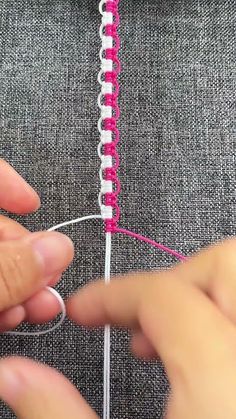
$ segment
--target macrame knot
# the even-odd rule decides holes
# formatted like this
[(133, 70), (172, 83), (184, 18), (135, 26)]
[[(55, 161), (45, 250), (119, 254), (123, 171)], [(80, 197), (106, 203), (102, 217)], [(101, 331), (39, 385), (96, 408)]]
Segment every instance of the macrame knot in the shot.
[(108, 36), (116, 37), (117, 35), (117, 25), (115, 24), (107, 24), (105, 28), (105, 34)]
[(108, 206), (113, 206), (111, 207), (115, 208), (117, 204), (117, 195), (113, 192), (111, 193), (106, 193), (105, 196), (105, 205)]
[(105, 180), (109, 180), (113, 181), (113, 182), (117, 180), (117, 173), (115, 168), (113, 167), (109, 168), (107, 168), (104, 170), (105, 176)]
[(118, 4), (114, 1), (107, 1), (106, 6), (106, 11), (108, 12), (112, 12), (110, 13), (116, 14), (118, 10), (117, 5)]
[(116, 84), (117, 82), (117, 73), (114, 71), (109, 71), (105, 73), (105, 82), (109, 82), (113, 84)]
[(117, 228), (117, 224), (116, 220), (112, 218), (113, 219), (108, 219), (104, 220), (105, 224), (105, 230), (106, 232), (115, 233)]
[(116, 127), (116, 120), (113, 116), (112, 118), (105, 118), (104, 121), (104, 126), (105, 130), (114, 131)]
[(111, 156), (115, 156), (116, 152), (116, 148), (114, 143), (112, 142), (113, 143), (108, 143), (104, 145), (104, 154), (105, 156), (109, 155)]
[(105, 106), (110, 106), (114, 108), (117, 106), (117, 96), (114, 94), (106, 94), (105, 97)]
[(117, 49), (115, 48), (107, 48), (106, 51), (106, 59), (109, 59), (114, 61), (117, 60)]

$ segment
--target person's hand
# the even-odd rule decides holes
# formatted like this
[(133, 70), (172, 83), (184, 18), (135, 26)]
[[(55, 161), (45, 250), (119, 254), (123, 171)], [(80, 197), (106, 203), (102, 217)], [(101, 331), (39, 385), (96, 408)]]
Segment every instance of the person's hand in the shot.
[[(191, 258), (171, 270), (158, 273), (142, 273), (114, 280), (109, 285), (99, 282), (88, 286), (70, 299), (67, 306), (69, 316), (78, 324), (89, 326), (101, 326), (108, 323), (131, 329), (133, 334), (132, 341), (133, 352), (140, 357), (155, 357), (160, 356), (165, 365), (171, 385), (171, 396), (167, 411), (167, 419), (236, 419), (236, 401), (235, 397), (236, 379), (236, 240), (234, 239), (210, 248)], [(91, 419), (97, 417), (72, 385), (62, 376), (55, 371), (43, 366), (37, 365), (31, 361), (17, 358), (0, 360), (0, 395), (21, 419), (80, 419)]]
[[(55, 297), (45, 289), (47, 285), (54, 285), (73, 258), (73, 246), (69, 238), (59, 233), (51, 233), (45, 232), (31, 233), (18, 223), (0, 214), (0, 332), (14, 328), (25, 320), (34, 323), (43, 323), (55, 317), (61, 309)], [(36, 193), (15, 171), (12, 167), (0, 159), (0, 208), (14, 213), (25, 214), (37, 210), (40, 205), (40, 199)]]

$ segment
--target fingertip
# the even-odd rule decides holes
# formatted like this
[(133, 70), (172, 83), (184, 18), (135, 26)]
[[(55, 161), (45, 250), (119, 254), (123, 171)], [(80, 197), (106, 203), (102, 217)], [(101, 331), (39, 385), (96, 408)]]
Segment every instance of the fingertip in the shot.
[(23, 180), (21, 181), (25, 183), (20, 186), (19, 184), (19, 188), (18, 192), (14, 191), (14, 194), (5, 201), (5, 206), (7, 205), (8, 206), (7, 210), (17, 214), (24, 215), (35, 212), (40, 208), (41, 204), (40, 198), (36, 191), (28, 184), (22, 179)]
[(95, 327), (102, 326), (106, 323), (107, 317), (104, 311), (104, 307), (99, 300), (99, 296), (95, 294), (97, 287), (93, 284), (83, 288), (83, 289), (73, 295), (66, 303), (67, 316), (73, 321), (77, 324), (89, 327)]
[(79, 292), (78, 292), (71, 296), (67, 302), (66, 301), (66, 306), (67, 316), (73, 321), (78, 324), (83, 325), (90, 325), (88, 314), (90, 313), (90, 304), (89, 300), (86, 299), (86, 294), (84, 299), (84, 290), (83, 290)]
[(25, 214), (36, 211), (40, 206), (40, 199), (38, 195), (34, 189), (15, 171), (11, 165), (4, 161), (5, 160), (0, 159), (0, 207), (8, 211), (15, 213), (21, 214)]
[(0, 396), (11, 408), (18, 417), (25, 418), (32, 418), (37, 416), (38, 419), (45, 419), (45, 410), (48, 418), (64, 418), (68, 417), (73, 418), (95, 419), (97, 417), (94, 411), (89, 407), (87, 403), (82, 397), (74, 386), (62, 375), (57, 371), (42, 364), (37, 363), (25, 358), (9, 358), (0, 361)]
[(79, 317), (78, 303), (79, 297), (77, 292), (76, 294), (74, 294), (67, 300), (66, 305), (67, 316), (72, 320), (78, 323), (79, 323), (80, 315)]
[(5, 331), (14, 329), (18, 326), (24, 321), (26, 314), (24, 307), (22, 305), (18, 305), (18, 306), (13, 307), (0, 313), (0, 332), (5, 332)]
[(44, 289), (24, 303), (24, 307), (26, 314), (26, 319), (29, 323), (34, 324), (42, 324), (54, 319), (61, 311), (61, 307), (58, 300), (56, 298), (48, 289)]

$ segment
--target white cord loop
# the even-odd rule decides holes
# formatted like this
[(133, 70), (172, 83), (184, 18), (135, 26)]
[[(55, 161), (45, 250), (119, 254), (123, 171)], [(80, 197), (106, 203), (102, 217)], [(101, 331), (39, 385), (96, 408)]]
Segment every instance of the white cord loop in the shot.
[[(34, 332), (12, 331), (4, 332), (7, 334), (15, 336), (40, 336), (45, 335), (54, 331), (60, 327), (64, 321), (66, 317), (66, 309), (65, 304), (62, 298), (58, 292), (54, 289), (50, 287), (46, 287), (46, 289), (52, 293), (58, 301), (61, 309), (61, 316), (57, 323), (50, 327), (44, 330), (34, 331)], [(88, 220), (96, 219), (100, 219), (103, 217), (100, 215), (91, 215), (64, 222), (52, 227), (47, 231), (54, 231), (66, 226), (79, 223)]]

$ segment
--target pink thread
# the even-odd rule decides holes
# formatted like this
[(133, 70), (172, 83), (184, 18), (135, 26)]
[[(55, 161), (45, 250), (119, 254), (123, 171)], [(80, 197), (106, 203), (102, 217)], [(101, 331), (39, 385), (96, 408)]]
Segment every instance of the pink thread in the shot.
[(106, 219), (104, 220), (105, 226), (106, 233), (107, 232), (113, 233), (116, 229), (116, 225), (117, 225), (115, 220), (113, 218), (111, 219)]
[(114, 142), (110, 143), (104, 144), (104, 155), (107, 156), (109, 155), (114, 156), (116, 154), (116, 150)]
[(117, 73), (114, 71), (107, 71), (105, 74), (105, 81), (108, 82), (109, 82), (115, 85), (117, 84)]
[(117, 59), (117, 50), (114, 48), (108, 48), (108, 50), (107, 48), (105, 52), (106, 54), (106, 59), (108, 59), (113, 60), (113, 61)]
[(114, 227), (112, 231), (110, 232), (115, 233), (120, 233), (134, 238), (140, 241), (146, 242), (147, 243), (154, 247), (158, 248), (158, 249), (167, 253), (175, 257), (180, 260), (186, 260), (187, 258), (174, 250), (171, 249), (163, 245), (158, 243), (151, 239), (145, 237), (141, 235), (122, 228), (119, 228), (115, 226), (112, 227)]
[(108, 59), (112, 60), (115, 65), (116, 63), (116, 67), (114, 71), (117, 75), (120, 71), (120, 62), (116, 54), (117, 52), (118, 51), (114, 48), (110, 48), (112, 49), (107, 49), (105, 52), (105, 58)]
[(117, 25), (115, 24), (107, 24), (105, 28), (105, 32), (106, 36), (110, 36), (115, 38), (117, 35)]
[(118, 25), (120, 20), (119, 14), (118, 11), (118, 5), (119, 1), (115, 0), (117, 1), (107, 1), (106, 4), (106, 11), (109, 12), (113, 13), (113, 14), (115, 18), (115, 24)]
[(113, 116), (112, 118), (105, 118), (104, 121), (104, 126), (105, 130), (114, 131), (116, 127), (116, 120)]
[(113, 94), (105, 94), (105, 106), (109, 106), (113, 107), (117, 106), (117, 96)]
[(116, 171), (112, 166), (111, 168), (107, 168), (104, 170), (105, 174), (105, 180), (109, 180), (113, 182), (115, 182), (117, 179), (117, 175)]
[(119, 35), (116, 35), (113, 37), (115, 41), (115, 46), (117, 53), (120, 47), (120, 40), (118, 36)]
[(118, 129), (117, 128), (113, 131), (115, 135), (115, 137), (114, 141), (116, 145), (119, 143), (120, 139), (120, 134)]
[(114, 158), (115, 162), (113, 166), (115, 170), (117, 170), (119, 166), (120, 160), (119, 155), (115, 149)]
[(116, 222), (116, 226), (118, 221), (119, 221), (120, 215), (120, 208), (118, 204), (114, 206), (116, 207), (115, 208), (116, 213), (115, 214), (114, 219)]
[(117, 2), (115, 1), (107, 1), (106, 4), (106, 11), (109, 12), (113, 13), (115, 15), (117, 12)]
[(105, 204), (106, 206), (110, 206), (115, 207), (117, 204), (117, 196), (116, 194), (112, 192), (113, 193), (106, 193), (105, 196)]
[(113, 94), (105, 94), (104, 97), (104, 105), (107, 106), (111, 106), (113, 108), (114, 112), (114, 117), (116, 120), (119, 119), (120, 114), (120, 110), (118, 105), (117, 102), (117, 95)]
[(121, 190), (121, 184), (118, 178), (116, 178), (115, 183), (114, 181), (116, 188), (115, 192), (118, 196), (120, 194)]
[(114, 117), (117, 121), (119, 119), (120, 115), (120, 110), (118, 105), (117, 105), (113, 107), (114, 111)]

